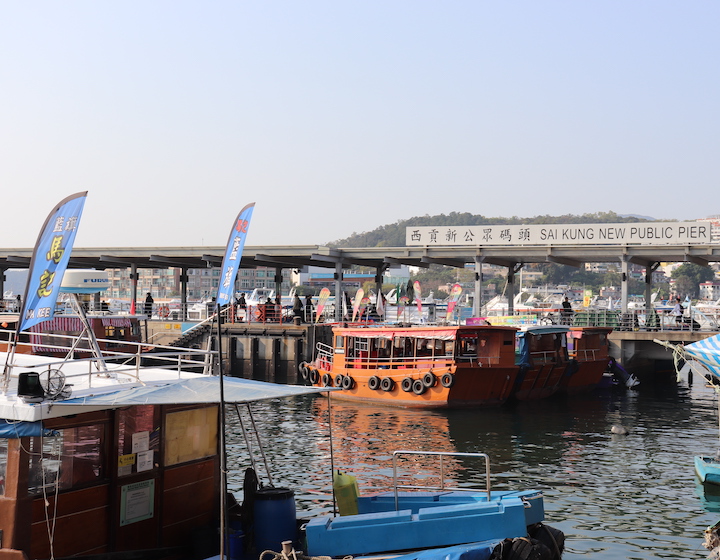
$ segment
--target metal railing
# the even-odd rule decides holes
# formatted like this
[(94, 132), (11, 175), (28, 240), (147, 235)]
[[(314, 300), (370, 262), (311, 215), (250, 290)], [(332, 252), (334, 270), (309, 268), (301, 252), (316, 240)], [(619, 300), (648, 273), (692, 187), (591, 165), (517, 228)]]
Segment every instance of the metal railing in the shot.
[[(444, 457), (464, 457), (484, 459), (485, 465), (485, 489), (488, 501), (491, 499), (491, 489), (489, 455), (482, 453), (453, 452), (414, 451), (405, 450), (398, 450), (393, 452), (392, 462), (393, 468), (393, 488), (395, 503), (395, 509), (399, 510), (399, 490), (404, 489), (446, 491), (478, 491), (478, 488), (460, 487), (449, 487), (445, 483)], [(438, 457), (439, 461), (440, 477), (439, 475), (440, 484), (437, 486), (419, 485), (415, 484), (409, 485), (398, 484), (398, 457), (402, 455), (433, 456)]]

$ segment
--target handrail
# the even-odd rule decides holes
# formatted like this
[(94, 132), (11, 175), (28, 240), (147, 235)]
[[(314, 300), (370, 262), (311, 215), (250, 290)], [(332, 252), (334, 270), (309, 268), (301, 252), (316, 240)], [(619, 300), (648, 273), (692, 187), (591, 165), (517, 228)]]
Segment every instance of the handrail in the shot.
[[(424, 451), (398, 450), (393, 452), (392, 465), (393, 463), (393, 483), (395, 506), (396, 512), (399, 508), (399, 502), (398, 489), (448, 490), (457, 491), (476, 491), (476, 489), (445, 486), (443, 457), (462, 457), (483, 458), (485, 461), (485, 473), (487, 498), (489, 502), (491, 498), (490, 467), (488, 454), (482, 453), (460, 452), (442, 452)], [(440, 460), (440, 486), (399, 485), (397, 474), (397, 458), (401, 455), (411, 455), (438, 456)]]

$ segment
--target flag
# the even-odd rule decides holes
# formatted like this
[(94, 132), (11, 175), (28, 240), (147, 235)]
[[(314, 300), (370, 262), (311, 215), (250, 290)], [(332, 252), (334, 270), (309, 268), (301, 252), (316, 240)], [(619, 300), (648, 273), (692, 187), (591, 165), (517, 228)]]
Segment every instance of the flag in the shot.
[(351, 322), (354, 322), (362, 300), (364, 295), (364, 291), (363, 288), (358, 288), (353, 303), (353, 310)]
[(415, 280), (413, 287), (414, 295), (419, 313), (422, 314), (422, 308), (421, 289), (420, 282)]
[(453, 285), (451, 291), (451, 295), (447, 310), (447, 316), (451, 315), (455, 307), (459, 300), (462, 293), (462, 289), (461, 284), (457, 283)]
[(233, 302), (235, 282), (241, 259), (255, 203), (250, 203), (243, 208), (238, 215), (235, 221), (229, 237), (225, 255), (222, 263), (221, 272), (221, 280), (219, 284), (216, 300), (216, 306), (225, 305)]
[(31, 260), (20, 319), (19, 331), (25, 330), (39, 323), (53, 318), (62, 279), (68, 264), (75, 239), (79, 222), (87, 195), (86, 191), (71, 195), (60, 202), (48, 216), (37, 239)]
[[(318, 303), (316, 309), (316, 316), (315, 323), (319, 322), (319, 319), (330, 296), (330, 290), (327, 288), (322, 288), (319, 295), (318, 299)], [(336, 304), (338, 303), (336, 300)]]
[(384, 297), (380, 288), (377, 295), (376, 307), (377, 315), (382, 319), (384, 319), (385, 313)]

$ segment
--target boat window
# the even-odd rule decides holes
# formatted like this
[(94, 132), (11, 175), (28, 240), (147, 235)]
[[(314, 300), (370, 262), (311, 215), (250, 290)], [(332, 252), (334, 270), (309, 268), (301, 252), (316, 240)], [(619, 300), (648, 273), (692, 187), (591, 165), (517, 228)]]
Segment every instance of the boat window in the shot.
[(29, 494), (39, 493), (43, 488), (56, 487), (61, 490), (87, 485), (104, 479), (105, 462), (104, 453), (105, 424), (58, 429), (58, 435), (51, 437), (31, 437), (28, 452), (30, 463), (28, 489)]
[(335, 348), (341, 349), (344, 348), (344, 342), (345, 344), (344, 336), (339, 335), (335, 337)]
[(8, 458), (8, 439), (4, 438), (0, 438), (0, 495), (4, 495), (5, 491), (5, 480), (6, 470)]
[(217, 429), (218, 419), (218, 406), (202, 408), (170, 413), (166, 417), (166, 431), (164, 447), (164, 457), (165, 467), (181, 463), (212, 456), (217, 453), (217, 445), (218, 433)]
[(154, 468), (158, 458), (157, 454), (160, 448), (159, 410), (154, 406), (149, 405), (131, 407), (118, 411), (118, 438), (117, 442), (118, 464), (118, 476), (126, 476)]

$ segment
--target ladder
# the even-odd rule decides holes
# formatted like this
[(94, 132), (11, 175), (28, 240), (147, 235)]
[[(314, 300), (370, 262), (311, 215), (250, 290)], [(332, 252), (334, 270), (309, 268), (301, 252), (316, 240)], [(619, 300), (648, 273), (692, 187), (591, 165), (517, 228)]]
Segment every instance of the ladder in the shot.
[[(258, 474), (258, 463), (262, 463), (268, 482), (268, 487), (274, 487), (270, 471), (267, 460), (260, 438), (249, 402), (242, 405), (235, 403), (234, 406), (238, 418), (253, 470)], [(255, 448), (259, 449), (260, 461), (256, 456), (256, 452)], [(263, 486), (261, 482), (260, 486)]]

